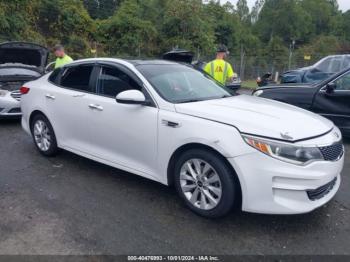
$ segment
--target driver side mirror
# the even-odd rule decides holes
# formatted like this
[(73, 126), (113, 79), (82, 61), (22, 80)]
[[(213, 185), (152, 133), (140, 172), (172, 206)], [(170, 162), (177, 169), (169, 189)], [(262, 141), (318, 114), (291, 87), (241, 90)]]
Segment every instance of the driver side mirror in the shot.
[(336, 88), (336, 83), (332, 82), (328, 84), (327, 84), (326, 88), (326, 92), (327, 94), (331, 94), (334, 93), (334, 92)]
[(120, 93), (116, 96), (116, 100), (118, 103), (125, 104), (142, 105), (146, 105), (147, 103), (146, 99), (144, 95), (141, 91), (137, 90), (128, 90)]

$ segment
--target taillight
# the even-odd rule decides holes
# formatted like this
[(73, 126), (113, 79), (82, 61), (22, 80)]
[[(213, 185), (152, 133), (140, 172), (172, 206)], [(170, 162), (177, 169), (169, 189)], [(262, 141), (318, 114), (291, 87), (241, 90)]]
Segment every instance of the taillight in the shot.
[(31, 88), (25, 87), (24, 86), (20, 88), (20, 92), (22, 95), (27, 94), (29, 93), (30, 89)]

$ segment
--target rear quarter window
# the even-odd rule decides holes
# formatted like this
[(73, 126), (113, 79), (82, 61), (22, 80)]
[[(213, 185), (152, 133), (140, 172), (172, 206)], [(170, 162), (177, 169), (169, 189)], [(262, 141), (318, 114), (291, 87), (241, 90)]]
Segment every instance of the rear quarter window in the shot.
[(48, 79), (49, 81), (55, 84), (58, 84), (58, 79), (60, 74), (62, 70), (61, 68), (58, 68), (54, 70), (51, 74)]

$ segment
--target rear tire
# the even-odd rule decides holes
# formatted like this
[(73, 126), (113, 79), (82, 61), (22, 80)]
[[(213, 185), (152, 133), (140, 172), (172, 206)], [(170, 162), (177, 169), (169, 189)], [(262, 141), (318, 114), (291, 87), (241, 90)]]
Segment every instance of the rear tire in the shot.
[(233, 172), (224, 159), (214, 152), (208, 150), (196, 149), (192, 149), (182, 154), (177, 160), (175, 166), (175, 186), (178, 193), (185, 203), (192, 211), (201, 216), (209, 218), (217, 218), (227, 215), (233, 208), (238, 199), (236, 196), (236, 192), (238, 192), (238, 183)]
[(58, 153), (59, 149), (57, 145), (57, 142), (55, 134), (52, 126), (50, 122), (44, 115), (40, 114), (39, 114), (35, 116), (31, 122), (31, 132), (35, 146), (42, 155), (49, 157), (55, 156)]

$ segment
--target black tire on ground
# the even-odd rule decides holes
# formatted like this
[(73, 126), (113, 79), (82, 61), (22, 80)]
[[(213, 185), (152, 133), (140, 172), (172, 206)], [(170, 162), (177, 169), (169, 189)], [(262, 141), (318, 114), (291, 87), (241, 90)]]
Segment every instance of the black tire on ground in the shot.
[[(59, 151), (55, 134), (52, 126), (50, 122), (47, 118), (47, 117), (42, 114), (38, 114), (33, 117), (33, 118), (30, 124), (30, 127), (33, 140), (36, 147), (41, 154), (48, 157), (52, 157), (56, 155)], [(48, 134), (50, 135), (51, 141), (49, 148), (46, 150), (42, 150), (38, 145), (35, 139), (34, 133), (34, 129), (35, 123), (39, 122), (37, 121), (43, 121), (46, 125), (48, 129)]]
[[(233, 208), (239, 200), (240, 198), (237, 193), (240, 193), (239, 189), (238, 180), (235, 173), (233, 171), (224, 160), (221, 156), (209, 150), (201, 149), (192, 149), (184, 153), (177, 159), (174, 172), (175, 178), (175, 186), (177, 191), (179, 195), (185, 203), (192, 211), (201, 216), (209, 218), (217, 218), (222, 217), (228, 214)], [(221, 181), (222, 191), (221, 199), (215, 208), (208, 210), (201, 209), (191, 203), (186, 197), (182, 190), (180, 182), (180, 175), (182, 166), (190, 159), (198, 159), (203, 160), (209, 164), (214, 168), (216, 172), (219, 176)]]

